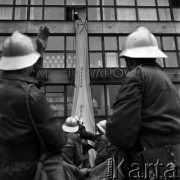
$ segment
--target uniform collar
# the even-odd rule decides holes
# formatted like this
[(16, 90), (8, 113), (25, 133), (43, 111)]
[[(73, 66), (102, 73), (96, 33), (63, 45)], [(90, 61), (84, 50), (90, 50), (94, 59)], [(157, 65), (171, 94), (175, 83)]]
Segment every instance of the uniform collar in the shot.
[(2, 79), (15, 80), (24, 81), (28, 83), (38, 84), (37, 80), (29, 76), (23, 76), (18, 74), (14, 72), (8, 73), (10, 72), (2, 71), (4, 72), (0, 73), (0, 78)]

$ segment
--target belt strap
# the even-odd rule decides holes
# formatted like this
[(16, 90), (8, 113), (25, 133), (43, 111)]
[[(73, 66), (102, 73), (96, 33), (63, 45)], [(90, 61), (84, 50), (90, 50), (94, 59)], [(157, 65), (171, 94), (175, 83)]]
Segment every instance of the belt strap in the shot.
[(7, 161), (28, 161), (37, 160), (39, 156), (38, 153), (38, 149), (36, 144), (32, 144), (23, 146), (7, 146), (0, 144), (0, 159)]

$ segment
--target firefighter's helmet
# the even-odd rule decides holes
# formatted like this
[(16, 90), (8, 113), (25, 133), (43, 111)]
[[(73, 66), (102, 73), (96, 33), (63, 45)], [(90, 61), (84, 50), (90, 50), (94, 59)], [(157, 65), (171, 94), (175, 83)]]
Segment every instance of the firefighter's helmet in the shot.
[(69, 133), (73, 132), (77, 132), (79, 128), (78, 121), (76, 120), (77, 119), (72, 116), (71, 116), (67, 118), (62, 126), (62, 127), (64, 131)]
[(11, 36), (7, 38), (3, 44), (2, 49), (2, 56), (0, 60), (0, 70), (17, 70), (26, 68), (32, 66), (36, 63), (40, 56), (40, 55), (37, 51), (36, 53), (35, 47), (33, 43), (31, 38), (23, 34), (18, 31), (15, 31)]
[(157, 41), (155, 37), (147, 28), (143, 27), (138, 27), (134, 32), (127, 36), (124, 43), (123, 42), (122, 51), (120, 57), (139, 58), (167, 58), (167, 56), (159, 49)]
[(97, 126), (105, 135), (106, 131), (106, 126), (107, 120), (103, 120), (97, 123)]

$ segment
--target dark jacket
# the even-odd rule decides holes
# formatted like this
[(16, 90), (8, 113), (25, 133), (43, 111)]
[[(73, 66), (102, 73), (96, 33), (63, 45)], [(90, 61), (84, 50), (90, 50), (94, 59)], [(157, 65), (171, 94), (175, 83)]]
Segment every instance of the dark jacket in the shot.
[(137, 67), (133, 70), (128, 73), (120, 89), (117, 97), (115, 102), (113, 106), (113, 113), (112, 117), (108, 120), (107, 125), (107, 136), (111, 142), (120, 148), (124, 150), (128, 150), (133, 148), (136, 143), (140, 143), (144, 147), (147, 149), (151, 149), (159, 147), (164, 147), (165, 145), (176, 144), (180, 144), (180, 99), (178, 94), (174, 86), (171, 81), (162, 70), (156, 63), (152, 64)]
[(95, 142), (94, 149), (95, 149), (97, 154), (96, 155), (95, 162), (95, 166), (96, 166), (102, 163), (107, 160), (108, 156), (107, 155), (107, 150), (110, 145), (110, 143), (106, 136), (103, 134), (101, 134), (97, 139)]
[(83, 160), (83, 151), (80, 137), (75, 133), (69, 133), (67, 134), (68, 140), (68, 141), (66, 145), (63, 149), (63, 155), (65, 155), (65, 157), (69, 159), (74, 165), (79, 166), (82, 164)]
[[(38, 139), (30, 123), (26, 106), (26, 100), (25, 96), (28, 85), (32, 83), (35, 84), (37, 82), (35, 80), (29, 77), (23, 77), (13, 73), (3, 72), (0, 77), (0, 141), (0, 179), (11, 180), (25, 180), (32, 180), (35, 172), (37, 161), (39, 153), (39, 144)], [(43, 93), (34, 85), (30, 90), (29, 96), (30, 98), (30, 105), (33, 117), (36, 123), (36, 125), (47, 147), (48, 151), (57, 151), (61, 149), (65, 146), (67, 140), (65, 132), (62, 129), (61, 125), (56, 117), (53, 117), (53, 113)]]

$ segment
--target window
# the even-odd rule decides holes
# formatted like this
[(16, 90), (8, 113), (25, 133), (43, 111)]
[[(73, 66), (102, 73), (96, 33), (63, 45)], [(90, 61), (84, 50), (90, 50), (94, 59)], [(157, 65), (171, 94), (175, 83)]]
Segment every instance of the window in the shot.
[(114, 8), (103, 8), (103, 20), (106, 21), (111, 21), (115, 20), (115, 12)]
[(88, 0), (87, 3), (88, 1), (88, 5), (100, 5), (100, 0)]
[(106, 36), (104, 38), (105, 50), (117, 50), (117, 41), (116, 37)]
[(17, 20), (27, 20), (27, 7), (16, 7), (15, 10), (15, 15), (14, 19)]
[(114, 102), (116, 97), (117, 97), (119, 89), (120, 89), (120, 85), (108, 85), (107, 88), (107, 103), (108, 115), (112, 115), (113, 111), (112, 106)]
[(115, 67), (119, 67), (118, 58), (118, 54), (117, 53), (107, 52), (105, 54), (105, 66), (108, 67), (113, 67), (111, 68)]
[(116, 0), (116, 5), (126, 5), (135, 6), (135, 1), (133, 0)]
[(178, 62), (178, 57), (176, 49), (177, 49), (176, 47), (175, 40), (174, 36), (163, 36), (162, 39), (163, 49), (165, 53), (168, 57), (169, 58), (165, 59), (165, 63), (166, 67), (179, 67)]
[(90, 8), (89, 6), (88, 11), (88, 20), (93, 21), (97, 21), (101, 20), (100, 12), (100, 8), (96, 7), (92, 7)]
[(66, 0), (66, 4), (69, 5), (86, 5), (86, 0)]
[(155, 8), (138, 8), (138, 12), (139, 20), (142, 21), (157, 21), (157, 13)]
[(105, 97), (104, 86), (102, 85), (92, 85), (91, 88), (92, 98), (94, 113), (95, 116), (99, 115), (97, 116), (105, 115)]
[(113, 6), (114, 4), (114, 0), (102, 0), (102, 5)]
[(158, 6), (169, 6), (169, 0), (157, 0)]
[(42, 18), (42, 8), (40, 7), (30, 7), (30, 20), (41, 20)]
[(91, 53), (90, 51), (90, 68), (99, 68), (103, 67), (102, 57), (102, 53)]
[(140, 6), (155, 6), (155, 0), (137, 0), (137, 5)]
[(74, 88), (74, 86), (67, 86), (67, 116), (70, 116), (71, 114), (73, 102)]
[(64, 53), (44, 53), (43, 66), (43, 68), (63, 68), (65, 67), (65, 63), (64, 58), (65, 60), (64, 55)]
[(89, 50), (91, 51), (92, 50), (97, 51), (98, 50), (102, 50), (102, 42), (101, 37), (95, 36), (91, 37), (89, 37)]
[(48, 40), (48, 44), (46, 50), (64, 50), (64, 44), (65, 40), (64, 42), (64, 36), (50, 36)]
[(159, 11), (159, 15), (160, 21), (171, 21), (171, 17), (170, 10), (169, 8), (159, 8), (158, 11)]
[[(64, 0), (45, 0), (45, 5), (64, 5)], [(37, 0), (35, 0), (35, 1), (36, 1)]]
[(117, 20), (136, 20), (136, 15), (135, 8), (117, 8)]
[(13, 4), (13, 0), (0, 0), (0, 4), (3, 5), (12, 5)]
[(60, 116), (64, 116), (64, 86), (47, 86), (45, 87), (45, 91), (47, 99), (47, 100), (50, 104), (50, 106), (52, 109), (55, 115)]
[(76, 60), (76, 54), (74, 53), (66, 53), (66, 67), (69, 68), (75, 68)]
[(0, 7), (0, 20), (11, 20), (12, 18), (13, 8), (11, 7)]
[(178, 0), (171, 0), (172, 8), (173, 8), (173, 12), (174, 20), (176, 21), (180, 21), (180, 1)]
[(45, 8), (44, 14), (45, 12), (44, 19), (47, 20), (65, 20), (64, 9), (65, 8), (62, 8), (58, 7), (60, 8), (52, 7), (49, 7)]

